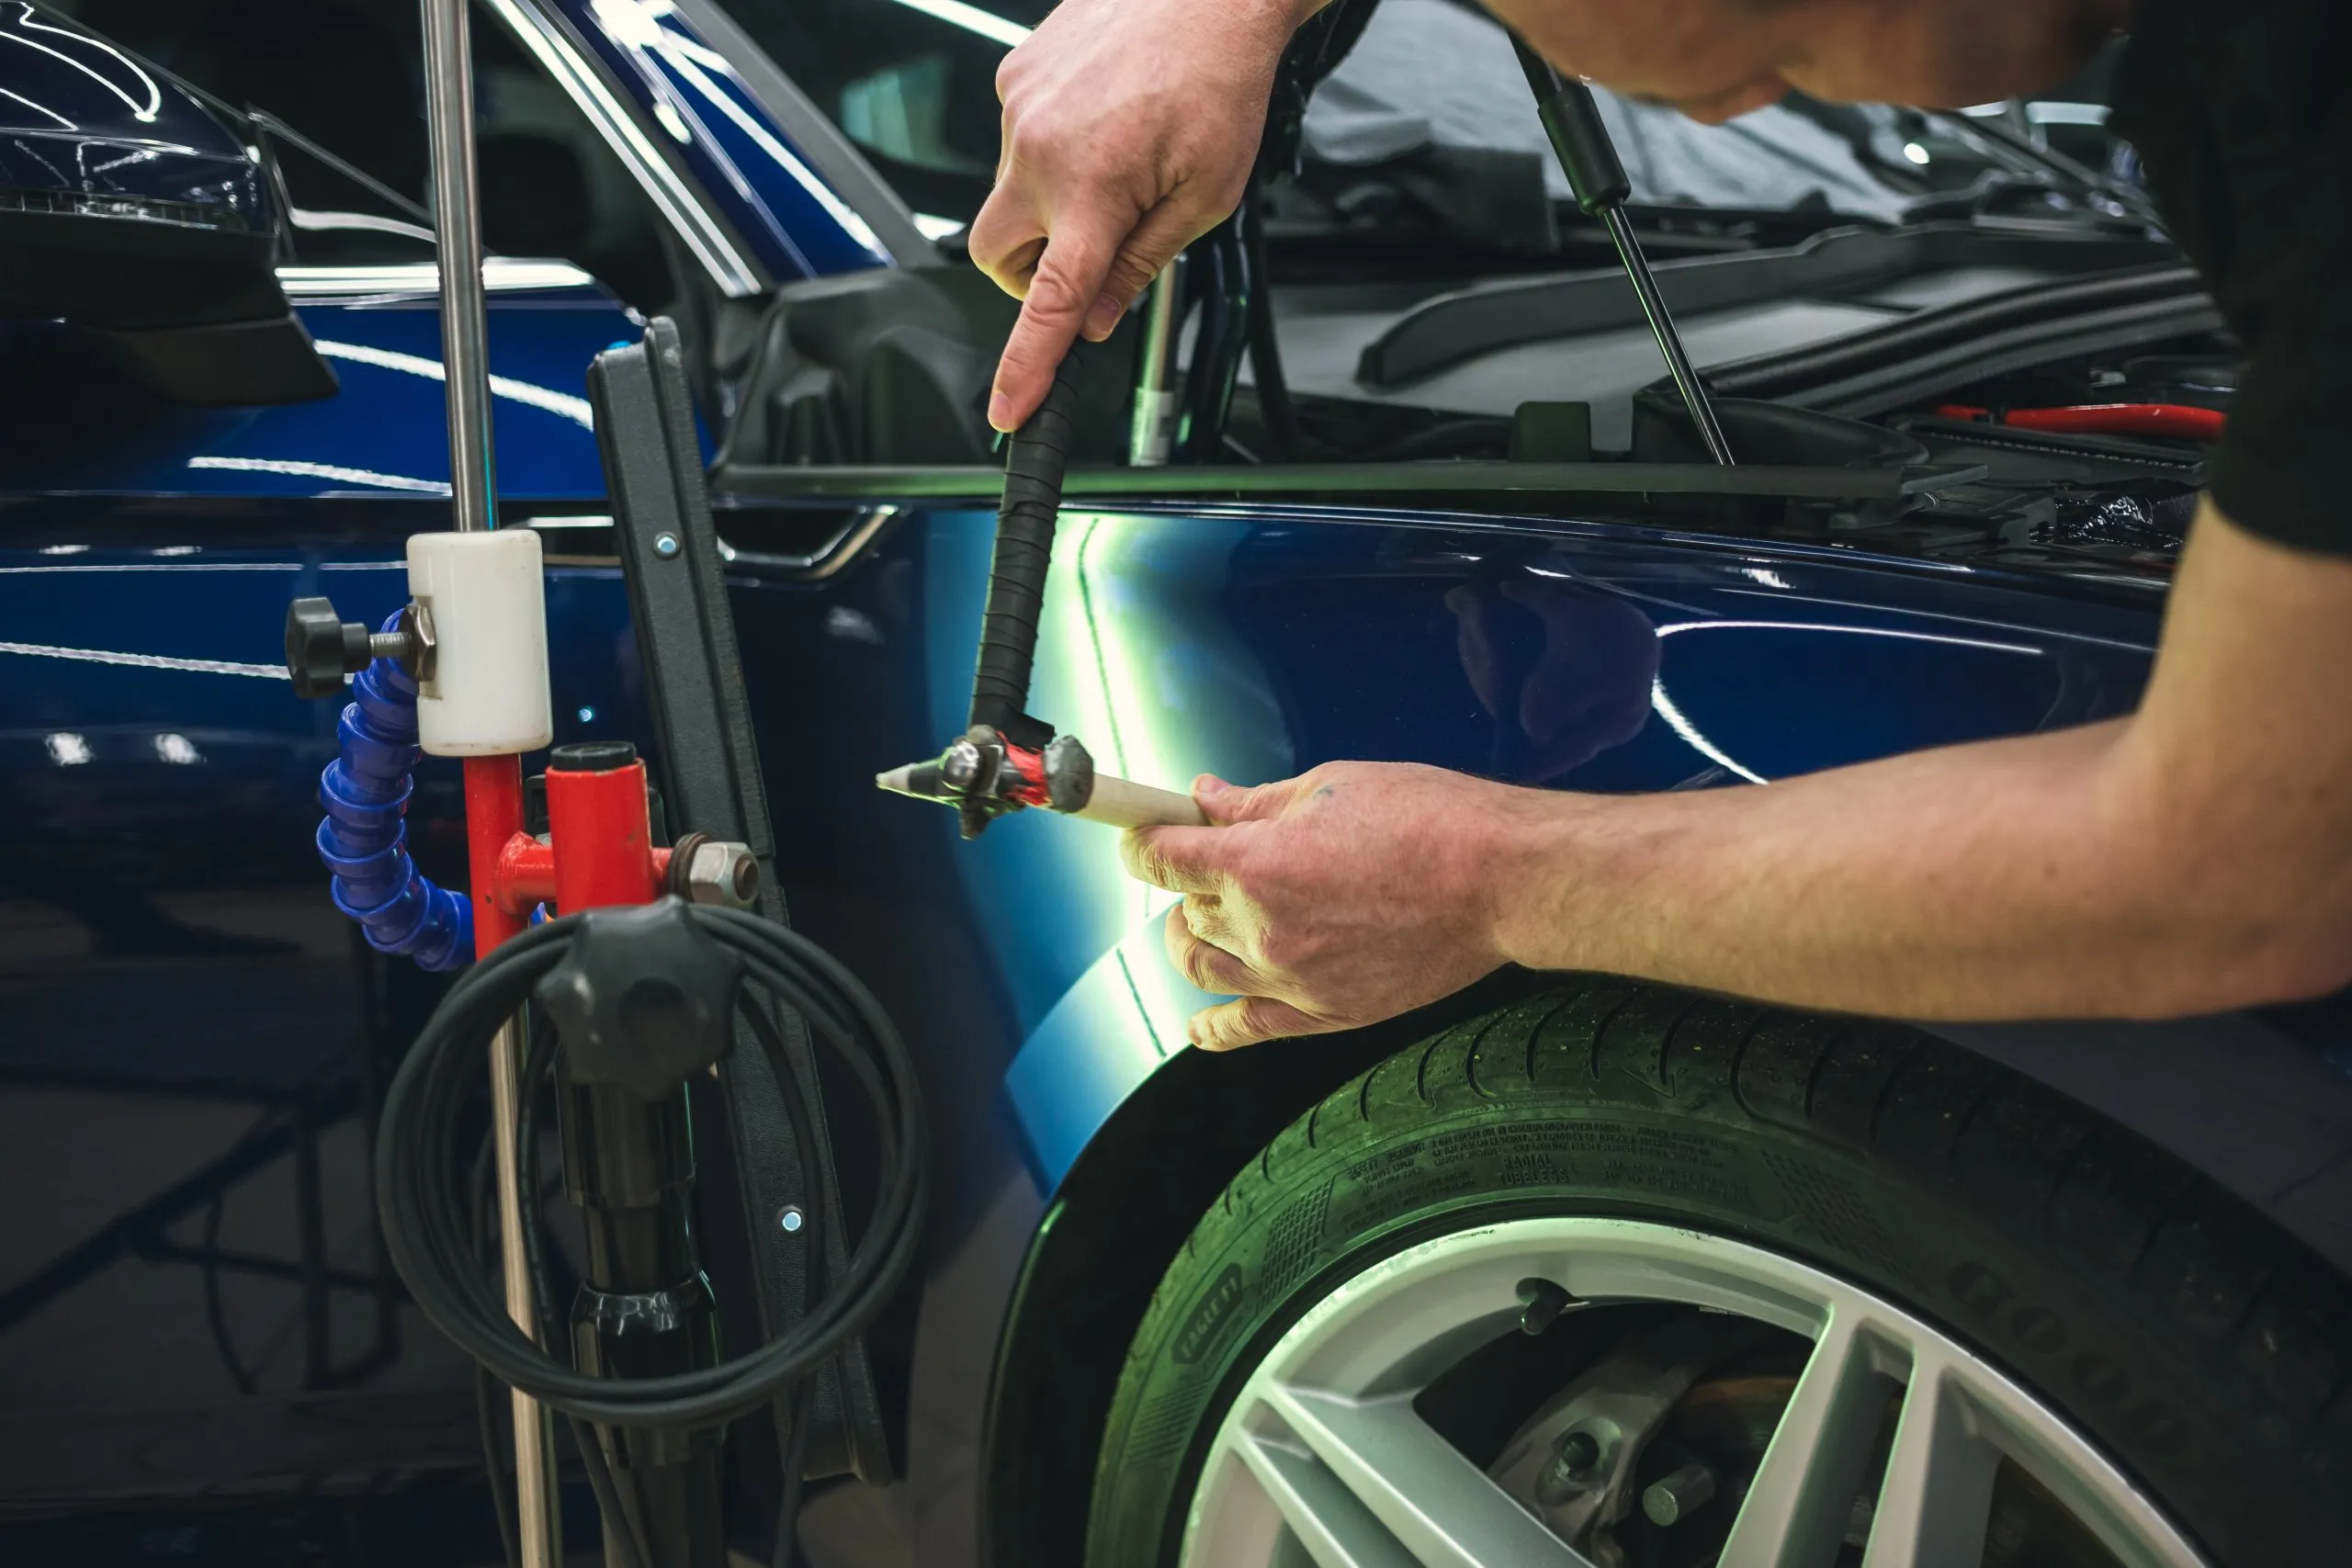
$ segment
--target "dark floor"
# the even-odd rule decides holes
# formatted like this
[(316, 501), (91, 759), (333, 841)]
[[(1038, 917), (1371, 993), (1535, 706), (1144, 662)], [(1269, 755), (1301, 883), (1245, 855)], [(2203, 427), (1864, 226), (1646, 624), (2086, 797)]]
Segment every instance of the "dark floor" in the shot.
[[(413, 1477), (371, 1495), (298, 1500), (282, 1495), (214, 1500), (178, 1506), (147, 1505), (118, 1513), (47, 1520), (22, 1517), (0, 1521), (0, 1561), (14, 1568), (108, 1568), (171, 1564), (177, 1568), (491, 1568), (502, 1559), (487, 1490), (477, 1478)], [(594, 1498), (578, 1485), (566, 1489), (567, 1529), (582, 1543), (596, 1539)]]

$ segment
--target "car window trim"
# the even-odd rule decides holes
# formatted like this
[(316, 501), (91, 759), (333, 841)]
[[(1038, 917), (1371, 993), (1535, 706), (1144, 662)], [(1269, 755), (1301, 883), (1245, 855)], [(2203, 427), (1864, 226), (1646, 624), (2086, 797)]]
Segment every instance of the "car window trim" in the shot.
[(690, 179), (664, 153), (634, 109), (557, 19), (526, 0), (481, 0), (574, 103), (701, 264), (715, 288), (730, 299), (751, 298), (768, 292), (771, 282), (719, 218), (706, 206)]
[(728, 59), (752, 96), (790, 140), (817, 175), (865, 222), (896, 266), (944, 265), (946, 258), (915, 223), (913, 210), (850, 140), (723, 7), (710, 0), (672, 0), (673, 9), (709, 44)]

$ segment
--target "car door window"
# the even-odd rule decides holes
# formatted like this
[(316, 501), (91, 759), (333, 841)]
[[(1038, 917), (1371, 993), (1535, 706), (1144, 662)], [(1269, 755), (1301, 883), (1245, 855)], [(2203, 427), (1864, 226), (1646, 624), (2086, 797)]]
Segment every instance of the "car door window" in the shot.
[[(317, 265), (429, 260), (429, 152), (423, 114), (422, 44), (415, 0), (62, 0), (61, 11), (234, 107), (262, 109), (300, 136), (272, 139), (297, 216), (297, 259)], [(495, 254), (565, 259), (594, 274), (628, 302), (650, 312), (674, 307), (682, 275), (667, 226), (631, 174), (575, 107), (486, 8), (477, 7), (472, 28), (484, 244)]]
[(985, 7), (952, 0), (718, 0), (728, 13), (864, 152), (935, 235), (967, 225), (988, 194), (999, 148), (1000, 118), (994, 75), (1007, 51), (1052, 8), (1052, 0), (989, 0)]

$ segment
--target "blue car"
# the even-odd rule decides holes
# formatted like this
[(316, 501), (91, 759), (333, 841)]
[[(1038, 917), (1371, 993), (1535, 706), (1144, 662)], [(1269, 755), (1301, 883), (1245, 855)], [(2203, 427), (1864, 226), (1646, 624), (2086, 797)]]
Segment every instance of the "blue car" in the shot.
[[(792, 919), (886, 1000), (922, 1072), (935, 1179), (919, 1275), (866, 1336), (880, 1429), (835, 1435), (787, 1532), (820, 1568), (1300, 1568), (1310, 1563), (2265, 1568), (2340, 1562), (2352, 1517), (2352, 1037), (2343, 999), (2181, 1022), (1966, 1027), (1807, 1016), (1598, 976), (1504, 973), (1427, 1012), (1360, 1032), (1210, 1057), (1182, 1048), (1196, 992), (1162, 953), (1163, 896), (1124, 876), (1109, 834), (1030, 812), (962, 844), (950, 814), (875, 791), (872, 777), (962, 729), (1001, 480), (981, 403), (1012, 309), (960, 250), (997, 156), (993, 70), (1041, 0), (483, 0), (475, 41), (500, 522), (543, 541), (558, 741), (654, 738), (584, 379), (592, 357), (668, 315), (684, 342)], [(1716, 130), (1605, 99), (1635, 188), (1632, 215), (1742, 462), (1707, 464), (1601, 233), (1566, 201), (1500, 29), (1449, 0), (1351, 0), (1285, 70), (1251, 197), (1173, 276), (1165, 339), (1138, 310), (1091, 362), (1031, 701), (1125, 778), (1272, 780), (1341, 757), (1419, 761), (1538, 785), (1601, 791), (1739, 788), (1887, 753), (2109, 718), (2133, 707), (2238, 349), (2136, 192), (2034, 145), (2031, 119), (1788, 102)], [(382, 1254), (368, 1173), (382, 1089), (446, 983), (370, 948), (332, 905), (312, 843), (336, 714), (291, 698), (278, 649), (287, 602), (316, 593), (374, 623), (403, 603), (402, 540), (447, 525), (449, 487), (415, 7), (406, 0), (10, 0), (0, 13), (0, 1560), (11, 1564), (497, 1562), (504, 1472), (473, 1369), (417, 1312)], [(729, 1444), (730, 1549), (772, 1561), (782, 1471), (759, 1422)], [(418, 775), (408, 842), (428, 874), (464, 880), (458, 776), (438, 762)], [(701, 1220), (734, 1344), (755, 1234), (708, 1179)], [(854, 1201), (872, 1150), (844, 1117), (839, 1159)], [(575, 1477), (564, 1523), (578, 1551), (596, 1517)]]

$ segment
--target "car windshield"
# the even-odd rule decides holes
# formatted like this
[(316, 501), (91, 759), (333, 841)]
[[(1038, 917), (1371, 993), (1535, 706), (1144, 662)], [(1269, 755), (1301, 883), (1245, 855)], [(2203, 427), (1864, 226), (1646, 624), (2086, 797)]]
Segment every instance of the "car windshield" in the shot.
[[(1812, 210), (1896, 222), (1925, 198), (1972, 187), (1986, 176), (2013, 178), (2041, 172), (2030, 161), (1942, 117), (1883, 106), (1827, 107), (1797, 95), (1722, 126), (1702, 125), (1674, 109), (1595, 89), (1601, 112), (1626, 168), (1635, 205), (1792, 211)], [(1371, 170), (1428, 153), (1519, 154), (1532, 161), (1552, 200), (1565, 203), (1573, 193), (1553, 155), (1504, 29), (1485, 11), (1448, 0), (1383, 0), (1356, 45), (1317, 91), (1306, 116), (1305, 152), (1309, 164)]]
[[(1315, 94), (1306, 119), (1302, 175), (1276, 201), (1280, 229), (1357, 232), (1448, 231), (1506, 243), (1551, 231), (1549, 213), (1569, 197), (1500, 24), (1468, 0), (1381, 0), (1360, 41)], [(1881, 106), (1827, 106), (1797, 96), (1718, 128), (1602, 91), (1601, 106), (1634, 186), (1635, 205), (1659, 209), (1898, 223), (2004, 202), (2037, 216), (2114, 217), (2119, 208), (2058, 175), (2049, 164), (1977, 130), (1962, 118)], [(988, 9), (953, 0), (720, 0), (937, 231), (968, 222), (987, 196), (1001, 134), (993, 75), (1005, 52), (1051, 7), (1045, 0), (992, 0)]]

